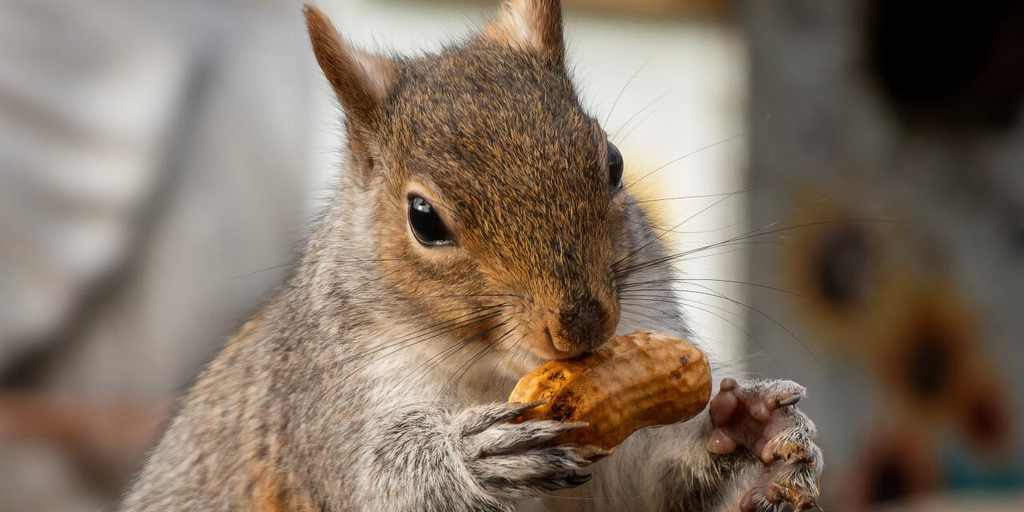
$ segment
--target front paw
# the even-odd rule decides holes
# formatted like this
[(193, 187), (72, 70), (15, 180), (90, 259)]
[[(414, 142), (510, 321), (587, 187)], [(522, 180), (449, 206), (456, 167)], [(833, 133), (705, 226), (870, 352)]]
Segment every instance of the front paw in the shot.
[(544, 402), (535, 402), (526, 404), (506, 403), (473, 407), (460, 414), (454, 424), (453, 437), (466, 466), (481, 487), (497, 496), (524, 497), (554, 490), (578, 486), (590, 480), (592, 476), (583, 469), (594, 461), (594, 449), (570, 445), (552, 445), (552, 439), (567, 431), (583, 427), (587, 423), (567, 423), (545, 420), (533, 420), (514, 423), (508, 422)]
[(741, 384), (732, 379), (724, 379), (719, 394), (712, 400), (709, 410), (714, 428), (708, 442), (708, 450), (719, 454), (729, 453), (740, 447), (746, 448), (766, 465), (764, 474), (740, 500), (740, 509), (744, 512), (775, 510), (785, 502), (797, 511), (814, 507), (819, 493), (818, 484), (823, 467), (822, 452), (811, 440), (817, 435), (813, 422), (792, 405), (805, 395), (805, 388), (790, 381), (752, 381)]

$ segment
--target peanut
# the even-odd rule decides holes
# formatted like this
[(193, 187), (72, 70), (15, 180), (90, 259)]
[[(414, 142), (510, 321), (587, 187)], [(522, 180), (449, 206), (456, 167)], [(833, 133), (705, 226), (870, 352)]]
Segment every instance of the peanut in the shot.
[(547, 402), (526, 412), (516, 420), (549, 419), (566, 422), (588, 422), (586, 427), (566, 432), (557, 438), (557, 442), (610, 449), (620, 444), (635, 431), (646, 426), (670, 424), (688, 419), (703, 410), (710, 397), (712, 385), (708, 360), (700, 350), (684, 340), (657, 331), (638, 331), (631, 334), (613, 338), (597, 350), (574, 359), (550, 361), (522, 378), (509, 397), (510, 402), (524, 403), (542, 400)]

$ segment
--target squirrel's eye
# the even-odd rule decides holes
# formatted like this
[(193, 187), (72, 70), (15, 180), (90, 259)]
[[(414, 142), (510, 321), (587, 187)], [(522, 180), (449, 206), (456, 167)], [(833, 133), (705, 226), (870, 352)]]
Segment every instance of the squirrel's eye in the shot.
[(623, 158), (617, 147), (610, 142), (607, 145), (608, 149), (607, 158), (608, 166), (609, 184), (612, 190), (616, 190), (622, 187), (623, 163)]
[(409, 202), (409, 223), (415, 237), (422, 245), (431, 246), (445, 245), (453, 243), (450, 233), (442, 220), (430, 203), (420, 196), (412, 196)]

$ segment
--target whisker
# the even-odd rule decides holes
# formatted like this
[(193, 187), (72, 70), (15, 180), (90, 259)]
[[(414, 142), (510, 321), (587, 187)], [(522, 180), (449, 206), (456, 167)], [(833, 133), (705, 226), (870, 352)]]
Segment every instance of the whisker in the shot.
[[(637, 286), (641, 286), (671, 282), (680, 283), (713, 282), (744, 285), (759, 288), (766, 289), (783, 293), (804, 299), (814, 301), (815, 299), (799, 293), (781, 288), (763, 284), (744, 281), (715, 278), (675, 278), (671, 279), (666, 279), (641, 282), (632, 282), (621, 285), (619, 290), (629, 290)], [(671, 289), (653, 289), (643, 288), (644, 291), (653, 290), (663, 291), (676, 290), (675, 288)]]
[[(616, 270), (621, 276), (628, 272), (633, 272), (682, 258), (705, 250), (729, 245), (739, 241), (776, 234), (796, 229), (832, 223), (845, 222), (853, 222), (848, 219), (837, 219), (835, 220), (817, 221), (797, 225), (771, 229), (766, 229), (777, 224), (777, 222), (770, 223), (766, 227), (758, 228), (743, 234), (693, 249), (687, 250), (646, 261), (639, 262), (634, 266)], [(886, 222), (881, 220), (862, 219), (863, 222)]]
[[(674, 330), (674, 326), (668, 324), (661, 318), (637, 311), (623, 311), (623, 313), (638, 316), (659, 325), (665, 329), (670, 331)], [(677, 316), (658, 308), (644, 302), (635, 302), (637, 301), (626, 302), (620, 300), (620, 303), (628, 305), (632, 307), (641, 307), (652, 310), (655, 312), (668, 317)]]
[(625, 83), (616, 97), (602, 125), (603, 126), (607, 126), (608, 122), (624, 92), (630, 84), (646, 66), (650, 61), (649, 57), (645, 62), (641, 64)]
[[(421, 370), (429, 367), (439, 365), (445, 360), (471, 345), (476, 341), (482, 338), (488, 333), (504, 326), (507, 322), (507, 320), (498, 324), (487, 327), (459, 341), (427, 359), (422, 363), (411, 371), (412, 374), (416, 374)], [(428, 376), (428, 372), (423, 372), (421, 378)], [(447, 387), (447, 380), (440, 389)], [(485, 345), (484, 349), (489, 348), (489, 345)]]
[[(662, 99), (670, 93), (672, 90), (671, 88), (651, 101), (640, 109), (629, 118), (617, 129), (612, 136), (613, 139), (634, 119), (640, 114)], [(628, 136), (628, 133), (625, 135)]]
[[(446, 322), (427, 330), (365, 351), (355, 356), (341, 360), (342, 364), (377, 355), (386, 350), (390, 351), (380, 355), (381, 358), (389, 356), (399, 351), (436, 338), (465, 327), (492, 319), (501, 315), (500, 310), (478, 316), (480, 309), (464, 315), (472, 317), (467, 320)], [(489, 307), (482, 310), (496, 309), (494, 307)]]
[[(458, 384), (464, 378), (466, 374), (482, 357), (491, 352), (496, 345), (500, 343), (516, 329), (513, 327), (505, 331), (492, 341), (487, 343), (482, 349), (468, 361), (461, 366), (456, 371), (458, 377), (454, 379), (454, 384)], [(496, 325), (497, 328), (503, 327), (511, 321), (508, 319)], [(451, 378), (442, 386), (442, 389), (447, 388)]]
[(626, 186), (627, 190), (641, 181), (661, 170), (679, 161), (716, 146), (729, 142), (746, 134), (746, 132), (741, 132), (739, 133), (714, 143), (712, 143), (692, 151), (674, 159), (673, 159), (649, 172), (637, 180)]
[[(688, 217), (681, 222), (673, 226), (669, 231), (673, 230), (684, 224), (698, 215), (729, 199), (730, 198), (739, 193), (739, 191), (731, 193), (717, 200), (711, 204), (701, 209)], [(629, 254), (613, 263), (611, 268), (616, 269), (619, 265), (630, 257), (634, 256), (639, 253), (644, 249), (650, 246), (651, 244), (661, 240), (666, 233), (664, 232), (648, 241), (639, 248), (635, 250), (631, 250)], [(618, 275), (622, 275), (620, 272)]]
[(824, 369), (824, 366), (813, 351), (809, 349), (805, 342), (792, 331), (780, 322), (760, 309), (753, 306), (714, 291), (702, 292), (691, 290), (687, 290), (680, 293), (689, 293), (709, 296), (724, 300), (747, 309), (755, 313), (771, 322), (783, 330), (803, 348), (803, 350), (809, 354), (820, 368)]
[(657, 109), (653, 109), (646, 114), (632, 127), (628, 130), (618, 142), (618, 144), (623, 144), (635, 130), (648, 120), (651, 116), (657, 112)]
[(513, 342), (511, 349), (506, 352), (502, 357), (497, 360), (493, 366), (488, 378), (488, 381), (492, 380), (497, 369), (501, 365), (503, 361), (507, 358), (512, 359), (510, 357), (513, 353), (518, 354), (519, 347), (525, 340), (527, 336), (523, 333), (516, 342)]
[(680, 196), (650, 199), (629, 201), (628, 204), (640, 204), (656, 202), (668, 201), (685, 200), (702, 199), (727, 196), (749, 192), (753, 190), (753, 187), (745, 187), (737, 191), (712, 194), (707, 194), (687, 196)]
[[(759, 346), (763, 352), (769, 356), (776, 364), (781, 366), (780, 362), (774, 355), (770, 353), (762, 343), (748, 331), (736, 323), (722, 315), (706, 308), (715, 309), (734, 316), (740, 317), (742, 316), (723, 307), (692, 299), (679, 298), (679, 297), (667, 299), (659, 296), (651, 299), (664, 300), (669, 300), (678, 305), (686, 309), (700, 311), (715, 317), (729, 324), (743, 334), (745, 339)], [(707, 349), (714, 355), (715, 353), (713, 346)]]

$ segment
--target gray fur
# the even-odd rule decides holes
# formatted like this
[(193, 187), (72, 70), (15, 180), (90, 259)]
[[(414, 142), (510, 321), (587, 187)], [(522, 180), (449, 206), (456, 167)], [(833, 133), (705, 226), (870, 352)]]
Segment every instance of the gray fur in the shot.
[[(333, 511), (684, 510), (690, 512), (724, 510), (753, 488), (781, 481), (815, 487), (821, 460), (811, 421), (790, 406), (779, 410), (779, 442), (798, 444), (808, 460), (765, 464), (744, 451), (714, 456), (704, 446), (713, 428), (707, 413), (680, 424), (643, 430), (630, 437), (612, 455), (591, 464), (592, 453), (573, 446), (547, 446), (549, 440), (571, 426), (548, 421), (505, 423), (530, 405), (504, 403), (519, 377), (539, 364), (530, 329), (534, 298), (524, 291), (562, 282), (604, 308), (610, 282), (619, 297), (630, 287), (638, 297), (622, 303), (616, 334), (654, 328), (693, 339), (673, 294), (665, 289), (672, 276), (671, 259), (647, 217), (626, 192), (610, 200), (602, 177), (572, 163), (593, 161), (592, 123), (580, 108), (553, 48), (534, 58), (527, 53), (532, 46), (504, 48), (492, 41), (477, 39), (441, 54), (379, 65), (390, 74), (374, 79), (372, 94), (340, 95), (346, 110), (360, 122), (349, 125), (351, 161), (340, 179), (338, 196), (312, 237), (292, 279), (202, 372), (122, 505), (125, 512), (161, 512), (258, 510)], [(513, 245), (478, 246), (471, 258), (455, 252), (445, 261), (411, 243), (404, 215), (405, 181), (429, 172), (466, 223), (465, 248), (473, 249), (472, 230), (481, 225), (480, 241)], [(357, 61), (321, 22), (318, 38), (334, 45), (317, 55), (336, 67)], [(466, 93), (489, 110), (465, 112), (445, 95), (415, 88), (435, 84)], [(745, 392), (784, 398), (799, 390), (786, 381), (740, 383)], [(492, 132), (500, 134), (469, 147), (445, 137)], [(374, 70), (363, 68), (331, 82), (342, 90)], [(536, 9), (558, 9), (552, 0), (527, 0)], [(530, 147), (516, 136), (556, 138)], [(558, 146), (573, 157), (551, 160), (550, 148)], [(528, 19), (562, 23), (551, 11)], [(392, 90), (398, 99), (384, 106), (373, 104)], [(552, 301), (571, 300), (573, 294), (547, 292)], [(507, 82), (517, 76), (529, 77), (530, 86)], [(457, 134), (439, 120), (458, 119)], [(599, 224), (614, 213), (623, 221)], [(552, 31), (530, 45), (547, 42)], [(558, 121), (568, 129), (548, 130)]]

